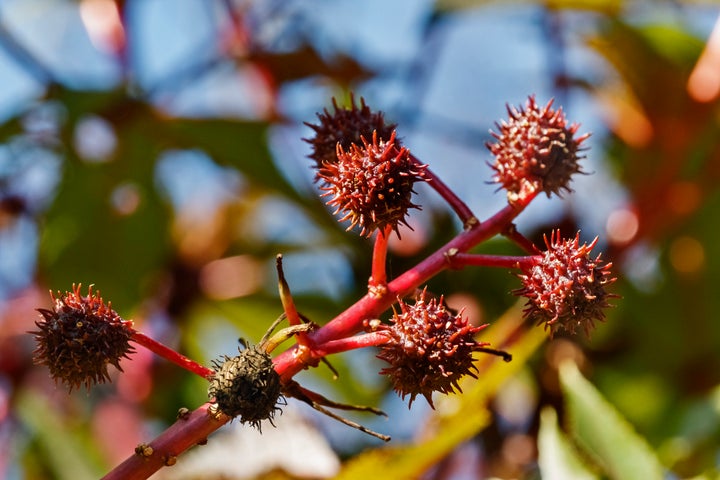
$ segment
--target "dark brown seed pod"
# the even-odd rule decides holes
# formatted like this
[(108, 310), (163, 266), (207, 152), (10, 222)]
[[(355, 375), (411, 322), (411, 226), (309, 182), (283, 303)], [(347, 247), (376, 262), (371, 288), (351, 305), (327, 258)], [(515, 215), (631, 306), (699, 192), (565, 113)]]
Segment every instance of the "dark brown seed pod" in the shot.
[[(361, 97), (359, 108), (355, 103), (354, 96), (350, 96), (350, 108), (339, 107), (334, 97), (332, 101), (335, 112), (331, 114), (326, 108), (323, 113), (318, 114), (319, 124), (315, 125), (308, 122), (304, 123), (315, 131), (315, 136), (304, 140), (310, 144), (313, 150), (309, 157), (315, 161), (315, 167), (318, 171), (328, 164), (337, 162), (337, 145), (346, 151), (353, 145), (362, 145), (362, 139), (369, 140), (376, 131), (380, 140), (388, 140), (395, 128), (396, 124), (385, 124), (383, 112), (373, 112)], [(318, 174), (314, 180), (318, 181), (324, 178)]]
[(568, 124), (562, 109), (552, 109), (552, 99), (543, 108), (537, 105), (534, 96), (530, 96), (524, 108), (507, 107), (509, 119), (496, 124), (500, 133), (490, 132), (497, 141), (486, 143), (487, 147), (495, 157), (495, 162), (491, 165), (495, 172), (492, 180), (506, 189), (510, 202), (538, 190), (544, 191), (548, 197), (553, 193), (560, 196), (563, 191), (571, 191), (569, 184), (572, 176), (577, 173), (583, 173), (578, 163), (583, 158), (581, 144), (590, 134), (575, 137), (579, 124)]
[(232, 357), (224, 356), (223, 361), (214, 361), (213, 365), (216, 373), (210, 380), (208, 395), (216, 401), (218, 411), (231, 417), (239, 417), (242, 423), (249, 423), (260, 430), (262, 420), (270, 420), (271, 424), (276, 411), (280, 410), (277, 403), (282, 400), (280, 376), (276, 372), (270, 355), (256, 345), (240, 351), (239, 355)]
[(508, 362), (511, 357), (507, 353), (486, 348), (487, 343), (477, 342), (474, 337), (476, 333), (483, 329), (486, 325), (475, 327), (471, 325), (461, 312), (455, 314), (444, 307), (443, 297), (426, 299), (426, 292), (424, 289), (412, 306), (399, 300), (400, 312), (395, 312), (389, 325), (382, 324), (376, 327), (376, 331), (383, 332), (389, 337), (389, 341), (382, 346), (378, 358), (390, 363), (389, 367), (383, 369), (380, 373), (389, 376), (397, 393), (404, 399), (406, 395), (410, 395), (410, 406), (418, 394), (423, 395), (432, 407), (432, 392), (447, 394), (462, 390), (458, 383), (461, 378), (468, 375), (476, 379), (473, 353), (479, 351), (500, 355)]
[(603, 321), (605, 317), (604, 310), (610, 306), (607, 299), (618, 296), (607, 292), (607, 287), (615, 281), (610, 270), (612, 263), (602, 263), (600, 254), (594, 258), (589, 255), (597, 242), (597, 238), (589, 244), (580, 244), (579, 233), (572, 239), (561, 240), (560, 231), (553, 231), (549, 239), (545, 237), (547, 249), (533, 264), (523, 269), (523, 273), (519, 275), (524, 287), (513, 292), (518, 295), (528, 298), (524, 313), (526, 317), (549, 330), (551, 335), (559, 331), (575, 332), (577, 328), (582, 328), (588, 336), (595, 325), (595, 321)]
[(73, 285), (72, 292), (58, 293), (57, 297), (51, 292), (53, 306), (51, 310), (39, 309), (41, 320), (35, 322), (39, 330), (28, 332), (35, 336), (37, 347), (34, 352), (34, 362), (49, 367), (51, 377), (68, 385), (70, 391), (84, 384), (88, 390), (94, 384), (110, 381), (108, 370), (109, 363), (121, 371), (119, 360), (135, 351), (129, 342), (133, 334), (132, 322), (123, 320), (111, 307), (109, 303), (105, 304), (99, 294), (93, 292), (91, 285), (86, 296), (80, 294), (80, 285)]

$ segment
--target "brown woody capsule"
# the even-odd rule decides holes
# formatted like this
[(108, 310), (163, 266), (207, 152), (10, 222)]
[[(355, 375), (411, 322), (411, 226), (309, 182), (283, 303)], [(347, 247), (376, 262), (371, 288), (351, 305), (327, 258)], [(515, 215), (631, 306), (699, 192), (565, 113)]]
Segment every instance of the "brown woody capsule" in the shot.
[(34, 363), (48, 366), (52, 377), (65, 383), (71, 391), (83, 384), (89, 389), (94, 384), (109, 381), (108, 364), (112, 365), (122, 372), (119, 361), (135, 350), (128, 342), (133, 335), (132, 322), (124, 320), (90, 287), (86, 296), (80, 294), (81, 285), (73, 286), (73, 291), (51, 296), (54, 304), (51, 310), (38, 309), (42, 316), (41, 320), (35, 322), (39, 330), (28, 333), (34, 334), (37, 346), (34, 352)]
[[(363, 138), (367, 140), (373, 137), (373, 132), (377, 132), (378, 137), (383, 140), (388, 140), (395, 128), (395, 124), (385, 124), (382, 112), (373, 112), (361, 98), (359, 107), (355, 105), (354, 97), (351, 96), (351, 108), (338, 107), (336, 100), (333, 98), (334, 113), (329, 113), (327, 109), (322, 113), (318, 115), (319, 125), (304, 123), (315, 131), (315, 137), (304, 140), (312, 146), (313, 152), (308, 156), (316, 161), (314, 166), (318, 171), (328, 164), (337, 162), (337, 145), (346, 151), (354, 144), (361, 145)], [(318, 181), (323, 178), (318, 174), (314, 180)]]
[(280, 410), (276, 403), (282, 398), (280, 377), (276, 372), (270, 355), (255, 346), (240, 351), (239, 355), (232, 357), (225, 356), (223, 361), (217, 361), (213, 362), (216, 373), (211, 379), (208, 394), (210, 398), (214, 398), (219, 412), (232, 417), (239, 416), (241, 423), (249, 423), (260, 430), (261, 420), (272, 420), (276, 411)]

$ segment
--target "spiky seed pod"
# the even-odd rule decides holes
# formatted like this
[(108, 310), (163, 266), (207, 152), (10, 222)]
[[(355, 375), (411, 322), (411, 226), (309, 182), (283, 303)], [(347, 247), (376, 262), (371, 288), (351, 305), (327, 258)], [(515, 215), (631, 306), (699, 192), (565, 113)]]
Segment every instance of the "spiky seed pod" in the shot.
[(426, 290), (423, 290), (413, 305), (409, 305), (403, 301), (399, 301), (400, 312), (395, 311), (389, 324), (380, 324), (375, 328), (389, 337), (389, 341), (382, 346), (377, 357), (391, 364), (379, 372), (389, 377), (396, 392), (404, 399), (406, 395), (410, 395), (410, 406), (418, 394), (422, 394), (433, 408), (432, 393), (437, 392), (445, 394), (461, 391), (458, 381), (466, 375), (476, 378), (476, 368), (473, 362), (473, 352), (485, 350), (486, 343), (476, 342), (474, 335), (487, 325), (475, 327), (469, 324), (462, 312), (454, 314), (444, 306), (443, 297), (426, 299)]
[(350, 220), (349, 230), (358, 225), (362, 228), (360, 234), (370, 236), (376, 228), (381, 230), (390, 225), (397, 233), (400, 224), (406, 224), (405, 217), (410, 208), (421, 208), (411, 201), (414, 183), (424, 179), (425, 165), (420, 165), (413, 161), (408, 150), (397, 145), (395, 132), (386, 140), (381, 140), (376, 131), (372, 137), (372, 143), (363, 139), (362, 146), (354, 144), (346, 151), (339, 145), (337, 151), (338, 162), (326, 163), (318, 173), (325, 183), (323, 196), (333, 196), (327, 203), (336, 208), (334, 214), (343, 213), (342, 221)]
[[(309, 157), (315, 161), (314, 167), (318, 170), (322, 169), (326, 164), (337, 162), (337, 146), (340, 145), (346, 152), (353, 144), (362, 145), (362, 139), (370, 139), (375, 131), (381, 140), (389, 139), (396, 126), (395, 124), (386, 124), (382, 112), (373, 112), (361, 97), (359, 108), (355, 103), (354, 98), (351, 94), (350, 100), (351, 108), (338, 107), (336, 99), (332, 99), (334, 114), (329, 113), (326, 108), (322, 114), (318, 114), (319, 125), (304, 123), (315, 131), (315, 137), (303, 140), (311, 144), (313, 150)], [(319, 173), (315, 177), (316, 182), (322, 179)]]
[(552, 99), (543, 108), (537, 105), (534, 96), (530, 96), (524, 108), (507, 107), (510, 120), (496, 123), (499, 133), (490, 132), (497, 142), (488, 142), (486, 146), (496, 158), (491, 166), (495, 171), (493, 181), (500, 184), (508, 192), (508, 198), (511, 202), (537, 190), (544, 191), (548, 197), (553, 193), (559, 196), (565, 191), (571, 191), (569, 183), (573, 174), (584, 173), (578, 163), (584, 156), (580, 155), (582, 142), (589, 137), (589, 133), (575, 138), (579, 125), (574, 123), (569, 125), (561, 108), (556, 110), (552, 108)]
[(240, 351), (239, 355), (232, 357), (224, 356), (223, 361), (214, 361), (213, 365), (216, 373), (210, 380), (208, 394), (210, 398), (215, 398), (219, 411), (231, 417), (239, 416), (241, 423), (249, 423), (260, 430), (261, 421), (268, 419), (271, 423), (276, 411), (280, 410), (277, 405), (282, 397), (280, 376), (276, 372), (270, 355), (257, 346), (253, 346)]
[(49, 367), (51, 377), (62, 382), (68, 386), (70, 391), (84, 384), (88, 390), (93, 384), (109, 382), (108, 364), (115, 366), (118, 370), (122, 371), (119, 361), (135, 351), (129, 342), (133, 334), (132, 322), (123, 320), (111, 307), (110, 303), (105, 304), (99, 293), (93, 292), (91, 285), (86, 296), (80, 294), (81, 285), (73, 285), (72, 292), (58, 293), (57, 297), (51, 292), (53, 306), (51, 310), (39, 309), (41, 320), (34, 322), (39, 329), (28, 333), (34, 334), (37, 346), (34, 352), (34, 362)]
[(606, 288), (615, 281), (610, 270), (612, 263), (602, 263), (600, 254), (593, 259), (589, 254), (597, 242), (597, 237), (589, 244), (580, 244), (579, 233), (572, 239), (561, 240), (560, 231), (553, 231), (549, 240), (545, 235), (546, 250), (530, 267), (525, 267), (519, 277), (522, 281), (524, 287), (513, 292), (528, 299), (524, 312), (526, 317), (550, 330), (551, 335), (562, 330), (573, 334), (580, 326), (588, 336), (595, 325), (595, 321), (603, 321), (605, 317), (604, 310), (610, 306), (608, 299), (617, 296), (607, 292)]

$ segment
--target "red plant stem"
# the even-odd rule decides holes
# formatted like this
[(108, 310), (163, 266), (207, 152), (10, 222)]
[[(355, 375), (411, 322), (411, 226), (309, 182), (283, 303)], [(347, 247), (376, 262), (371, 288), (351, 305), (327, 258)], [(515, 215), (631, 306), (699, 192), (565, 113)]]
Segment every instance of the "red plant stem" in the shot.
[(230, 420), (230, 417), (221, 414), (218, 418), (208, 411), (210, 404), (206, 403), (185, 417), (179, 419), (150, 443), (153, 453), (147, 457), (137, 454), (132, 455), (106, 475), (102, 480), (139, 480), (147, 478), (165, 466), (173, 464), (176, 457), (191, 447), (197, 444), (204, 444), (208, 436)]
[[(424, 172), (424, 176), (427, 180), (427, 182), (433, 189), (437, 191), (456, 213), (463, 223), (464, 228), (469, 228), (477, 222), (477, 218), (467, 205), (433, 172), (429, 168), (425, 168)], [(411, 154), (411, 158), (416, 164), (421, 165), (422, 163), (418, 158)]]
[(211, 369), (202, 365), (155, 340), (138, 331), (133, 331), (132, 340), (148, 349), (156, 354), (177, 365), (189, 371), (207, 379), (213, 376), (216, 373)]
[(376, 332), (372, 332), (334, 340), (313, 346), (313, 353), (317, 355), (324, 356), (351, 350), (356, 349), (382, 345), (389, 341), (389, 337), (384, 334)]
[[(364, 346), (378, 345), (382, 343), (381, 335), (375, 332), (352, 337), (363, 328), (363, 320), (376, 318), (400, 298), (406, 295), (441, 271), (451, 266), (450, 256), (462, 253), (485, 240), (503, 231), (534, 198), (536, 194), (530, 194), (506, 207), (481, 224), (477, 224), (462, 232), (440, 249), (390, 283), (386, 294), (379, 296), (368, 293), (326, 325), (308, 335), (311, 355), (316, 358)], [(210, 404), (206, 403), (185, 418), (177, 421), (149, 444), (154, 452), (148, 458), (137, 454), (131, 456), (105, 476), (103, 480), (138, 480), (147, 478), (164, 466), (174, 463), (175, 457), (194, 445), (205, 441), (206, 437), (229, 421), (227, 416), (215, 417), (207, 412)], [(172, 362), (206, 378), (215, 373), (210, 369), (204, 367), (140, 333), (135, 331), (133, 340)], [(278, 355), (274, 360), (276, 370), (286, 382), (291, 382), (294, 375), (309, 365), (301, 351), (309, 348), (297, 345)]]
[[(363, 320), (376, 318), (400, 298), (406, 296), (435, 275), (450, 266), (448, 255), (452, 252), (462, 253), (485, 240), (503, 231), (536, 196), (538, 192), (532, 192), (508, 205), (484, 222), (462, 232), (445, 245), (415, 266), (388, 284), (387, 294), (379, 297), (368, 293), (320, 329), (309, 334), (312, 345), (321, 345), (330, 341), (351, 336), (361, 330)], [(303, 361), (303, 357), (296, 354), (297, 347), (293, 347), (274, 358), (276, 371), (287, 381), (307, 366)]]
[(389, 237), (392, 231), (392, 226), (388, 226), (383, 230), (378, 230), (376, 233), (372, 257), (371, 276), (369, 282), (369, 290), (377, 294), (384, 291), (387, 284), (386, 267), (387, 250)]
[(454, 255), (449, 255), (449, 260), (451, 264), (452, 268), (460, 268), (468, 266), (482, 266), (493, 267), (516, 268), (528, 267), (532, 265), (536, 257), (532, 256), (504, 256), (496, 255), (476, 254), (458, 253)]
[(532, 242), (519, 232), (514, 224), (510, 224), (502, 234), (511, 240), (526, 251), (532, 255), (540, 254), (541, 252)]

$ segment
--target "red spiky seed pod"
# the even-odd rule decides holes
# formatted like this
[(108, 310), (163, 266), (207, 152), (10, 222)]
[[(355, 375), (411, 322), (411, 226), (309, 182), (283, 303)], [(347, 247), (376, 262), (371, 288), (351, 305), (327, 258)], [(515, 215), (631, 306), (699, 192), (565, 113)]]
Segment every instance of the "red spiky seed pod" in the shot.
[(507, 107), (509, 120), (496, 123), (499, 133), (489, 132), (497, 141), (486, 143), (487, 147), (495, 157), (495, 162), (491, 166), (495, 172), (492, 180), (506, 189), (510, 203), (538, 190), (544, 191), (549, 196), (554, 193), (561, 197), (563, 191), (571, 192), (569, 185), (572, 176), (577, 173), (584, 173), (578, 163), (584, 156), (580, 155), (582, 142), (590, 135), (586, 134), (575, 138), (579, 125), (575, 123), (569, 125), (561, 108), (553, 109), (551, 99), (543, 108), (537, 105), (534, 96), (530, 96), (524, 108)]
[(425, 165), (417, 164), (411, 157), (407, 148), (399, 146), (396, 141), (396, 135), (394, 131), (387, 141), (381, 140), (377, 133), (373, 134), (372, 143), (363, 139), (361, 146), (354, 144), (346, 151), (338, 145), (337, 154), (338, 162), (325, 164), (318, 174), (325, 183), (323, 196), (333, 196), (327, 203), (336, 208), (333, 214), (344, 213), (340, 221), (350, 220), (349, 230), (358, 225), (362, 228), (360, 234), (369, 236), (376, 229), (383, 231), (387, 225), (397, 232), (400, 224), (406, 224), (405, 217), (410, 208), (421, 208), (411, 201), (414, 183), (424, 179)]
[(506, 353), (485, 348), (487, 343), (476, 342), (474, 335), (487, 325), (473, 327), (463, 315), (463, 311), (455, 315), (444, 306), (443, 297), (426, 299), (426, 290), (422, 290), (413, 306), (399, 300), (400, 312), (395, 311), (390, 323), (377, 325), (376, 330), (388, 336), (389, 341), (383, 345), (377, 357), (391, 364), (379, 372), (389, 377), (396, 392), (404, 399), (406, 395), (410, 395), (410, 406), (418, 394), (423, 395), (433, 408), (432, 392), (447, 394), (461, 391), (458, 381), (467, 374), (476, 379), (473, 352), (482, 351), (503, 356), (507, 362), (511, 357)]
[(112, 365), (122, 372), (119, 360), (134, 352), (134, 348), (128, 343), (133, 334), (132, 322), (123, 320), (111, 307), (110, 303), (105, 304), (98, 291), (93, 293), (91, 285), (86, 296), (80, 294), (81, 285), (73, 285), (72, 292), (58, 293), (57, 297), (51, 292), (53, 306), (51, 310), (39, 309), (41, 320), (34, 322), (39, 330), (28, 332), (35, 335), (37, 346), (33, 354), (35, 363), (48, 366), (52, 379), (59, 380), (68, 386), (70, 391), (84, 384), (88, 390), (92, 385), (109, 381), (108, 364)]
[[(337, 147), (338, 145), (346, 152), (353, 144), (362, 145), (362, 139), (370, 139), (375, 131), (381, 140), (388, 140), (395, 128), (396, 124), (386, 124), (382, 112), (373, 112), (361, 97), (359, 108), (355, 103), (352, 94), (350, 98), (351, 108), (339, 107), (335, 98), (332, 99), (334, 114), (329, 113), (326, 108), (322, 114), (318, 114), (319, 125), (304, 123), (315, 131), (315, 137), (304, 140), (312, 146), (312, 153), (308, 156), (316, 161), (314, 167), (318, 170), (322, 169), (326, 164), (337, 162)], [(314, 177), (316, 182), (323, 178), (318, 174)]]
[(551, 336), (558, 331), (575, 332), (577, 328), (582, 328), (588, 336), (595, 325), (595, 321), (603, 321), (605, 317), (604, 310), (610, 306), (608, 299), (617, 296), (607, 292), (606, 288), (615, 281), (610, 270), (612, 264), (601, 262), (601, 254), (594, 258), (589, 255), (597, 242), (597, 237), (589, 244), (580, 244), (579, 233), (573, 238), (562, 240), (559, 231), (553, 231), (549, 240), (545, 235), (547, 250), (530, 265), (522, 268), (523, 273), (519, 275), (524, 287), (513, 292), (528, 299), (524, 312), (525, 316), (539, 325), (544, 324), (545, 328), (550, 330)]
[(210, 380), (208, 396), (215, 399), (218, 411), (231, 417), (239, 417), (241, 423), (249, 423), (260, 430), (261, 422), (270, 419), (271, 425), (276, 411), (281, 410), (277, 405), (282, 398), (280, 377), (275, 370), (273, 362), (269, 354), (257, 346), (252, 346), (243, 350), (235, 357), (224, 356), (223, 361), (213, 361), (215, 374)]

